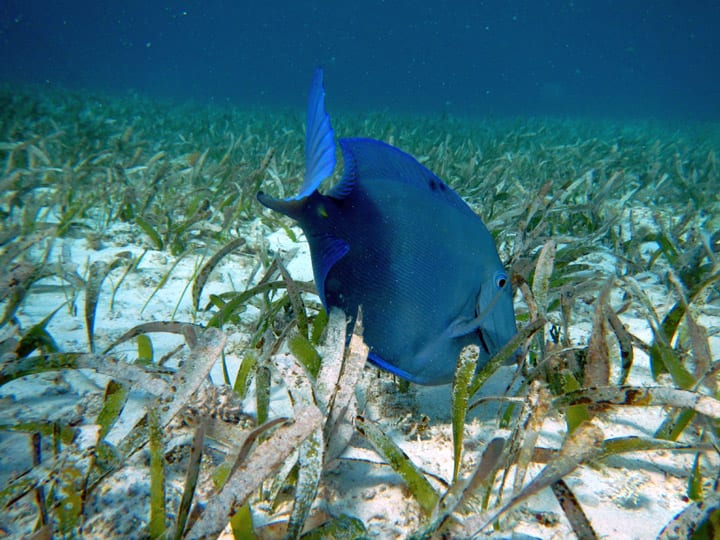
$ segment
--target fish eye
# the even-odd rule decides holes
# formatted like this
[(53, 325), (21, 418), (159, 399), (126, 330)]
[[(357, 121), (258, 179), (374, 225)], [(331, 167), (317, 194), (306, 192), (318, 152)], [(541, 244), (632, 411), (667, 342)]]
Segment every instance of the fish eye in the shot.
[(494, 280), (495, 284), (498, 289), (502, 289), (506, 286), (508, 279), (508, 278), (505, 272), (499, 272), (501, 271), (495, 273)]

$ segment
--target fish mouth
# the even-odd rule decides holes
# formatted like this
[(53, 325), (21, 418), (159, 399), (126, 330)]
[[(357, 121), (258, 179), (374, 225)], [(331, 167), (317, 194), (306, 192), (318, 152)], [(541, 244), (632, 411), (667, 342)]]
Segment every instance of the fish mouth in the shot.
[(476, 331), (476, 333), (479, 339), (481, 347), (483, 351), (488, 357), (492, 356), (490, 349), (490, 348), (482, 331), (479, 327)]
[[(491, 358), (501, 351), (503, 347), (499, 347), (493, 344), (491, 336), (487, 335), (479, 328), (475, 331), (480, 341), (480, 348), (487, 356), (487, 358)], [(507, 360), (504, 364), (510, 365), (515, 364), (519, 364), (522, 359), (522, 349), (520, 346)]]
[[(492, 347), (490, 341), (490, 336), (484, 334), (481, 329), (477, 329), (476, 332), (480, 342), (481, 350), (486, 354), (488, 358), (492, 358), (505, 346), (497, 347), (498, 346)], [(503, 363), (506, 365), (520, 364), (523, 358), (522, 351), (522, 347), (520, 347)]]

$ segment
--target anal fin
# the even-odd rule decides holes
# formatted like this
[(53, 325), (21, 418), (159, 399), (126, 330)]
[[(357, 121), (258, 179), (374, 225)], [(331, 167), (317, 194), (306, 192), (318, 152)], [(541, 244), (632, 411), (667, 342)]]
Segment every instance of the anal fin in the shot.
[(319, 295), (324, 307), (328, 309), (325, 290), (325, 283), (329, 272), (333, 266), (349, 252), (350, 246), (346, 241), (330, 235), (325, 235), (309, 241), (313, 244), (311, 252), (318, 254), (313, 259), (314, 269), (314, 273), (316, 277), (316, 285)]

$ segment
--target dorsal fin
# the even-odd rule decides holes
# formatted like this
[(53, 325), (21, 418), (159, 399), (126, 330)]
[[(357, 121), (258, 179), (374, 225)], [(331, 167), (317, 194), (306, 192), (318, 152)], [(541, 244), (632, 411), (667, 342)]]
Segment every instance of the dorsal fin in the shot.
[(325, 111), (324, 100), (325, 94), (323, 84), (323, 70), (318, 67), (314, 73), (308, 99), (305, 147), (305, 163), (306, 167), (304, 181), (299, 194), (290, 199), (296, 200), (304, 198), (316, 191), (322, 182), (332, 174), (336, 164), (335, 153), (334, 135), (329, 116)]
[(340, 139), (339, 143), (344, 157), (344, 175), (342, 181), (328, 194), (336, 198), (342, 198), (350, 193), (357, 182), (361, 182), (363, 178), (383, 178), (388, 180), (406, 183), (426, 190), (450, 205), (462, 211), (476, 216), (462, 199), (437, 176), (421, 164), (413, 157), (395, 147), (381, 141), (367, 138)]

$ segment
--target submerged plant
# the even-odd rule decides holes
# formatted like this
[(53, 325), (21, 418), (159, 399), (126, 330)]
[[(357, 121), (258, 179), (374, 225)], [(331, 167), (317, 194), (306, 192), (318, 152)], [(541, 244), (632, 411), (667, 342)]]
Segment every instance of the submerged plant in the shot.
[[(620, 456), (631, 453), (638, 471), (661, 451), (675, 460), (667, 472), (666, 490), (680, 477), (686, 507), (657, 527), (661, 538), (710, 536), (718, 521), (717, 358), (719, 269), (717, 127), (668, 132), (660, 126), (541, 119), (492, 121), (375, 116), (339, 118), (337, 131), (383, 139), (415, 155), (471, 203), (484, 218), (512, 271), (520, 333), (477, 373), (472, 349), (458, 365), (445, 417), (424, 413), (423, 393), (363, 367), (367, 355), (359, 325), (348, 341), (345, 314), (322, 311), (313, 284), (293, 277), (293, 254), (303, 241), (286, 221), (262, 212), (254, 198), (260, 182), (281, 194), (297, 193), (302, 163), (302, 130), (299, 116), (196, 107), (177, 110), (133, 96), (122, 100), (79, 94), (0, 90), (0, 224), (0, 402), (0, 433), (17, 462), (11, 470), (1, 462), (0, 513), (8, 534), (25, 537), (99, 535), (193, 538), (216, 536), (229, 525), (236, 538), (279, 534), (305, 538), (382, 536), (393, 512), (403, 512), (404, 533), (417, 537), (482, 535), (492, 527), (507, 531), (542, 514), (549, 532), (592, 538), (608, 533), (585, 509), (581, 480), (600, 473), (619, 479), (627, 469)], [(376, 485), (352, 502), (321, 501), (350, 464), (394, 473), (406, 507), (362, 517)], [(565, 516), (514, 511), (549, 487)], [(435, 447), (447, 469), (432, 468), (412, 444)], [(652, 414), (659, 420), (639, 434), (614, 429)], [(266, 239), (271, 230), (287, 240), (280, 249)], [(505, 364), (520, 349), (525, 360), (512, 370)], [(359, 457), (343, 453), (348, 445), (366, 451)], [(489, 384), (505, 373), (502, 385)]]

